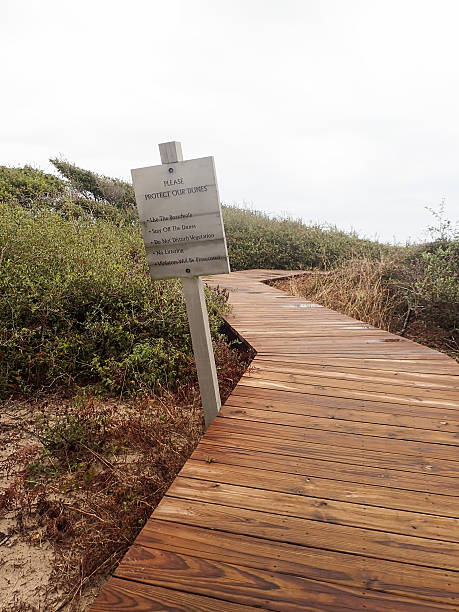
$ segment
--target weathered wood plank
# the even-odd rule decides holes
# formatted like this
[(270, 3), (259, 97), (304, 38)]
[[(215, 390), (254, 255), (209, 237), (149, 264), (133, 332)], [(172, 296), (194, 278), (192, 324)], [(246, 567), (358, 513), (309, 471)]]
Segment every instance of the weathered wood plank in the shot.
[[(244, 407), (260, 407), (274, 409), (279, 406), (280, 411), (321, 416), (329, 416), (328, 410), (335, 409), (337, 414), (346, 411), (347, 415), (359, 410), (356, 421), (367, 422), (386, 422), (382, 416), (383, 421), (371, 420), (376, 418), (373, 413), (381, 413), (411, 419), (410, 426), (428, 429), (432, 428), (429, 422), (422, 426), (424, 419), (434, 420), (434, 429), (443, 429), (445, 425), (451, 424), (455, 428), (459, 422), (459, 412), (453, 412), (433, 407), (411, 407), (401, 404), (394, 404), (384, 401), (359, 400), (307, 393), (293, 393), (280, 389), (265, 389), (238, 385), (225, 404), (240, 406), (242, 401)], [(309, 411), (314, 409), (315, 413)], [(405, 419), (404, 423), (408, 423)]]
[(258, 612), (259, 608), (217, 599), (159, 587), (155, 587), (136, 581), (132, 581), (113, 577), (107, 583), (95, 603), (91, 608), (91, 612), (219, 612)]
[[(391, 490), (390, 496), (386, 487), (355, 483), (351, 484), (337, 480), (341, 474), (328, 470), (328, 478), (319, 478), (279, 472), (264, 469), (253, 457), (251, 463), (241, 467), (189, 459), (178, 476), (260, 489), (326, 500), (334, 500), (356, 504), (376, 506), (382, 509), (389, 508), (396, 510), (405, 510), (409, 512), (455, 518), (459, 517), (459, 488), (456, 482), (456, 488), (450, 491), (454, 495), (441, 495), (409, 490)], [(452, 536), (455, 541), (459, 541), (459, 531), (454, 534), (448, 534), (447, 540)], [(171, 488), (169, 494), (174, 494)], [(413, 534), (412, 529), (407, 532)]]
[(224, 406), (234, 408), (264, 410), (294, 415), (301, 415), (332, 419), (336, 418), (357, 423), (369, 423), (443, 432), (459, 433), (459, 420), (455, 420), (456, 414), (453, 419), (443, 411), (436, 409), (424, 411), (416, 408), (411, 412), (398, 405), (394, 406), (383, 404), (369, 406), (363, 403), (366, 408), (362, 409), (354, 402), (329, 401), (311, 396), (304, 394), (302, 398), (298, 398), (287, 392), (277, 391), (275, 397), (270, 397), (271, 391), (265, 394), (247, 393), (241, 392), (231, 395), (226, 402)]
[[(343, 390), (362, 390), (362, 380), (349, 379), (340, 377), (334, 378), (330, 376), (320, 378), (317, 374), (301, 373), (291, 373), (278, 369), (258, 367), (256, 359), (243, 379), (252, 378), (258, 380), (279, 381), (303, 385), (319, 385), (328, 388)], [(434, 389), (417, 385), (407, 381), (403, 385), (395, 384), (391, 382), (379, 383), (367, 378), (364, 382), (365, 390), (369, 392), (380, 393), (391, 396), (398, 397), (400, 402), (407, 402), (403, 399), (405, 395), (410, 399), (416, 399), (428, 404), (431, 400), (435, 405), (440, 400), (449, 400), (449, 406), (454, 409), (459, 409), (458, 394), (457, 389)]]
[[(459, 478), (459, 462), (439, 459), (422, 453), (409, 455), (393, 452), (375, 451), (370, 446), (371, 440), (364, 436), (361, 446), (357, 448), (336, 445), (331, 442), (327, 443), (326, 438), (321, 442), (310, 442), (306, 444), (301, 441), (284, 439), (279, 437), (233, 433), (231, 439), (233, 446), (248, 451), (265, 451), (269, 449), (277, 452), (281, 455), (288, 455), (294, 457), (316, 459), (328, 461), (332, 459), (338, 462), (359, 465), (363, 468), (369, 466), (373, 467), (432, 475), (438, 475), (451, 478)], [(228, 443), (228, 436), (226, 431), (214, 430), (211, 435), (206, 436), (205, 441), (209, 444), (224, 445)]]
[(343, 552), (404, 563), (415, 563), (421, 566), (459, 571), (459, 545), (454, 543), (371, 530), (282, 515), (198, 501), (165, 497), (160, 503), (155, 511), (155, 518), (187, 525), (197, 526), (278, 541)]
[[(199, 460), (204, 462), (208, 465), (222, 464), (271, 470), (278, 473), (278, 480), (283, 481), (282, 473), (304, 475), (311, 483), (316, 478), (353, 483), (361, 483), (391, 489), (396, 496), (398, 490), (403, 490), (457, 497), (459, 493), (459, 482), (455, 479), (424, 471), (420, 472), (412, 472), (365, 465), (358, 463), (353, 464), (324, 458), (310, 458), (302, 456), (298, 457), (240, 447), (210, 443), (202, 441), (191, 456), (190, 461)], [(330, 453), (334, 459), (338, 459), (334, 453)], [(385, 497), (392, 498), (388, 491)]]
[(218, 436), (230, 436), (237, 431), (237, 435), (245, 435), (258, 436), (303, 442), (307, 443), (311, 442), (364, 450), (368, 448), (385, 453), (396, 453), (404, 455), (414, 455), (441, 459), (450, 461), (459, 468), (457, 463), (458, 451), (456, 447), (451, 445), (426, 443), (407, 440), (400, 440), (354, 433), (345, 433), (333, 431), (331, 424), (329, 430), (310, 429), (305, 427), (298, 427), (242, 420), (238, 420), (237, 427), (234, 423), (234, 419), (225, 418), (222, 413), (214, 422), (209, 429), (207, 440), (211, 440)]
[(394, 425), (389, 425), (378, 423), (371, 423), (351, 421), (338, 417), (314, 416), (271, 410), (258, 409), (226, 405), (221, 414), (222, 417), (269, 424), (274, 424), (348, 433), (356, 433), (364, 435), (401, 440), (416, 441), (455, 446), (459, 446), (459, 436), (457, 432), (439, 431), (432, 429), (423, 429), (410, 427), (406, 425), (401, 427)]
[(385, 370), (366, 369), (357, 367), (333, 366), (329, 365), (316, 366), (309, 364), (294, 363), (262, 359), (257, 357), (249, 369), (253, 372), (278, 372), (304, 376), (308, 376), (320, 379), (335, 379), (351, 381), (356, 381), (360, 383), (391, 385), (399, 385), (403, 387), (453, 391), (457, 397), (459, 381), (456, 376), (425, 374), (417, 372), (413, 373)]
[[(459, 376), (457, 365), (453, 360), (440, 353), (426, 355), (421, 353), (414, 356), (401, 355), (391, 358), (382, 356), (378, 353), (368, 356), (361, 356), (357, 354), (333, 357), (324, 357), (317, 355), (310, 355), (292, 354), (288, 356), (265, 352), (260, 352), (256, 355), (258, 360), (273, 361), (281, 361), (290, 363), (329, 366), (343, 366), (349, 368), (357, 368), (383, 370), (410, 373), (433, 374), (437, 377), (444, 374), (448, 376)], [(438, 372), (424, 371), (428, 368), (436, 368)]]
[[(241, 509), (257, 510), (285, 516), (302, 518), (314, 521), (381, 531), (392, 534), (399, 534), (451, 542), (459, 542), (459, 519), (437, 515), (434, 521), (431, 515), (414, 511), (395, 510), (387, 507), (388, 502), (382, 507), (349, 501), (336, 501), (325, 496), (311, 497), (300, 489), (295, 494), (280, 492), (274, 489), (254, 488), (252, 480), (250, 486), (243, 486), (227, 484), (218, 480), (207, 480), (178, 476), (167, 492), (167, 497), (175, 497), (185, 500), (194, 500), (234, 507)], [(451, 509), (454, 498), (449, 498)], [(455, 503), (456, 516), (458, 508)], [(289, 480), (286, 475), (283, 480)]]
[(303, 382), (292, 382), (288, 380), (284, 381), (270, 377), (260, 377), (254, 374), (252, 375), (245, 375), (240, 381), (239, 385), (249, 387), (255, 387), (267, 389), (279, 389), (292, 392), (309, 392), (314, 394), (340, 397), (364, 400), (383, 401), (409, 406), (426, 406), (439, 408), (445, 410), (452, 410), (456, 415), (459, 408), (459, 403), (455, 400), (437, 398), (424, 396), (424, 393), (418, 390), (412, 395), (406, 396), (398, 394), (396, 388), (388, 389), (386, 394), (382, 391), (368, 391), (363, 388), (351, 388), (350, 386), (336, 387), (327, 386), (325, 383), (321, 384), (316, 381), (310, 379)]

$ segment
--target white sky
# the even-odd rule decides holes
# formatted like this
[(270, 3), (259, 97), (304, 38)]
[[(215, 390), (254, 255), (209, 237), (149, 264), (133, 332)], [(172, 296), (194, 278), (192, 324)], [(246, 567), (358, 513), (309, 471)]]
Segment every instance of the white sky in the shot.
[(455, 0), (235, 0), (71, 0), (0, 0), (0, 47), (2, 62), (0, 77), (0, 164), (11, 165), (30, 163), (49, 171), (48, 158), (59, 154), (81, 166), (108, 175), (130, 179), (130, 168), (160, 163), (157, 142), (181, 140), (185, 158), (215, 155), (222, 200), (227, 203), (248, 203), (258, 209), (356, 229), (361, 234), (390, 241), (422, 238), (432, 219), (424, 206), (436, 206), (446, 197), (448, 215), (452, 220), (459, 218), (459, 2)]

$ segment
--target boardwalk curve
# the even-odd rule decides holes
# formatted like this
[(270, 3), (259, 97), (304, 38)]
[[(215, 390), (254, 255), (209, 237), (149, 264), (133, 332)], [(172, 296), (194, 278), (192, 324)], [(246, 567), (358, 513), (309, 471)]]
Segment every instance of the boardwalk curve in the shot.
[(244, 375), (93, 606), (91, 612), (148, 611), (253, 611), (262, 609), (285, 612), (361, 610), (381, 612), (459, 610), (459, 367), (453, 360), (433, 350), (270, 287), (261, 281), (286, 275), (283, 271), (251, 270), (213, 278), (207, 283), (228, 288), (233, 311), (227, 322), (258, 352), (248, 372)]

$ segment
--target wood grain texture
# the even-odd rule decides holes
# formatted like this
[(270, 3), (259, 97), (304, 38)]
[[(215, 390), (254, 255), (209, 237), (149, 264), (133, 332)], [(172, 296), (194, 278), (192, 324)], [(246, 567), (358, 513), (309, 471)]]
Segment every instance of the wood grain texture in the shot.
[(263, 284), (263, 280), (289, 276), (285, 271), (250, 270), (212, 278), (208, 284), (228, 288), (233, 309), (227, 321), (258, 354), (203, 438), (91, 609), (97, 612), (129, 610), (220, 611), (278, 610), (282, 612), (356, 610), (378, 611), (459, 610), (459, 368), (451, 359), (433, 350)]
[(313, 393), (298, 393), (294, 394), (281, 389), (276, 390), (272, 389), (268, 390), (238, 386), (228, 399), (225, 405), (239, 406), (248, 407), (262, 407), (287, 412), (331, 417), (344, 413), (349, 420), (355, 420), (359, 422), (374, 422), (391, 423), (387, 419), (393, 418), (398, 420), (398, 424), (402, 425), (407, 423), (411, 426), (427, 429), (447, 430), (449, 425), (455, 432), (459, 424), (458, 414), (432, 407), (415, 407), (411, 408), (403, 404), (393, 404), (383, 401), (355, 400), (351, 399), (317, 395)]
[[(272, 484), (271, 490), (259, 488), (262, 484), (250, 480), (250, 486), (244, 487), (223, 483), (213, 480), (190, 479), (178, 476), (168, 491), (168, 496), (217, 503), (234, 507), (270, 512), (284, 516), (303, 518), (340, 525), (348, 525), (392, 533), (396, 533), (451, 542), (459, 542), (459, 519), (435, 515), (437, 519), (433, 522), (431, 516), (414, 511), (393, 510), (386, 507), (390, 502), (384, 502), (384, 498), (379, 498), (384, 506), (371, 506), (359, 503), (349, 494), (350, 501), (336, 501), (325, 496), (327, 492), (326, 489), (320, 497), (310, 497), (299, 487), (294, 494), (277, 492)], [(444, 512), (440, 506), (439, 512)]]
[(459, 544), (440, 541), (342, 525), (323, 520), (312, 520), (209, 503), (198, 501), (165, 497), (155, 511), (155, 517), (177, 523), (216, 529), (278, 541), (343, 552), (380, 559), (457, 571), (459, 555)]
[(121, 579), (114, 577), (109, 580), (96, 602), (91, 608), (91, 612), (219, 612), (258, 612), (259, 608), (229, 602), (159, 587), (154, 587), (144, 584)]
[[(274, 471), (278, 474), (277, 479), (280, 484), (284, 478), (283, 474), (300, 475), (307, 477), (307, 482), (314, 483), (315, 478), (333, 480), (333, 486), (342, 481), (352, 483), (363, 483), (391, 489), (392, 493), (390, 499), (396, 499), (399, 489), (423, 493), (428, 500), (428, 493), (457, 497), (459, 488), (459, 482), (454, 478), (439, 475), (436, 471), (428, 473), (424, 470), (419, 472), (398, 470), (396, 469), (349, 463), (344, 456), (341, 462), (328, 460), (324, 457), (312, 458), (302, 456), (298, 457), (286, 455), (279, 453), (271, 453), (244, 447), (238, 448), (201, 441), (190, 459), (204, 461), (207, 466), (221, 464), (248, 467)], [(192, 465), (192, 460), (185, 467)], [(337, 484), (337, 492), (341, 485)], [(389, 493), (384, 496), (389, 498)], [(416, 499), (417, 495), (411, 498)]]
[(193, 593), (206, 595), (212, 592), (218, 599), (255, 606), (263, 609), (284, 612), (322, 611), (333, 612), (337, 610), (354, 610), (363, 605), (381, 612), (427, 610), (440, 610), (445, 608), (440, 605), (423, 603), (387, 594), (358, 590), (331, 583), (326, 583), (294, 575), (239, 566), (218, 561), (137, 546), (133, 546), (116, 572), (117, 576), (134, 580), (138, 579), (140, 567), (142, 581), (151, 584)]
[(457, 432), (453, 432), (430, 429), (413, 428), (405, 424), (401, 426), (351, 421), (342, 417), (346, 415), (328, 416), (315, 416), (285, 413), (275, 410), (267, 410), (238, 406), (227, 405), (223, 416), (227, 418), (232, 418), (263, 423), (285, 425), (348, 433), (358, 433), (362, 435), (369, 435), (386, 438), (428, 442), (436, 444), (445, 444), (459, 447), (459, 436)]
[(456, 604), (459, 600), (459, 583), (456, 573), (408, 564), (401, 565), (390, 561), (365, 557), (351, 554), (268, 540), (251, 536), (241, 537), (237, 534), (214, 530), (210, 533), (205, 528), (179, 524), (156, 519), (148, 522), (137, 540), (137, 544), (145, 547), (192, 555), (214, 560), (224, 560), (228, 563), (301, 576), (322, 581), (342, 584), (364, 589), (370, 589), (389, 592), (410, 597), (415, 596), (448, 604)]
[(344, 433), (330, 420), (328, 429), (320, 429), (312, 427), (291, 426), (257, 422), (238, 419), (236, 425), (233, 419), (225, 418), (225, 409), (223, 408), (218, 422), (214, 422), (208, 430), (208, 440), (223, 434), (227, 436), (235, 432), (239, 435), (257, 436), (265, 438), (275, 438), (300, 442), (306, 447), (309, 442), (355, 449), (357, 451), (369, 448), (384, 453), (436, 458), (449, 461), (459, 469), (457, 461), (459, 451), (456, 446), (445, 444), (437, 444), (407, 440), (399, 440), (388, 437), (378, 436), (379, 430), (376, 425), (373, 434), (369, 435), (367, 431), (361, 434), (357, 424), (354, 430)]
[[(216, 483), (237, 484), (241, 486), (269, 491), (276, 491), (300, 496), (302, 505), (303, 497), (334, 500), (356, 504), (374, 506), (380, 509), (388, 509), (405, 510), (411, 513), (419, 513), (456, 518), (457, 510), (457, 502), (455, 496), (433, 494), (424, 492), (391, 489), (390, 496), (387, 487), (374, 486), (358, 483), (347, 483), (334, 479), (336, 473), (328, 469), (326, 478), (321, 478), (291, 474), (282, 475), (275, 471), (269, 471), (256, 464), (252, 459), (250, 466), (238, 467), (213, 462), (189, 460), (181, 471), (179, 478), (187, 477)], [(456, 534), (454, 529), (447, 538), (459, 539), (459, 529)], [(169, 494), (174, 495), (174, 489), (170, 488)], [(385, 517), (391, 516), (389, 511)]]
[[(369, 447), (372, 441), (367, 438), (361, 441), (361, 447), (347, 448), (327, 443), (326, 437), (319, 442), (309, 442), (305, 445), (302, 441), (290, 440), (284, 440), (280, 437), (272, 437), (234, 433), (231, 437), (233, 445), (245, 450), (264, 451), (268, 449), (274, 449), (280, 454), (324, 460), (332, 459), (340, 462), (366, 466), (382, 467), (395, 470), (433, 474), (455, 478), (459, 478), (459, 464), (454, 461), (438, 459), (424, 454), (414, 455), (406, 455), (394, 452), (375, 451)], [(220, 445), (227, 443), (228, 437), (225, 432), (217, 432), (213, 430), (212, 435), (208, 434), (205, 439), (207, 443)]]

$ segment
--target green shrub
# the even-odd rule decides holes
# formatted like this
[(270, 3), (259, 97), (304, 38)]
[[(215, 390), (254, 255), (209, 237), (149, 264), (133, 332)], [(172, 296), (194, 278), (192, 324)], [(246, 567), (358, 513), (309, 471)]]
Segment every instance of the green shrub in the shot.
[[(83, 189), (78, 190), (71, 182), (67, 182), (47, 173), (29, 166), (22, 168), (10, 168), (0, 165), (0, 202), (5, 202), (15, 203), (25, 208), (41, 208), (46, 207), (56, 211), (65, 218), (79, 218), (87, 220), (100, 219), (106, 219), (118, 224), (127, 224), (134, 226), (137, 222), (137, 214), (135, 208), (129, 200), (134, 198), (132, 186), (117, 180), (92, 175), (107, 184), (105, 190), (109, 199), (98, 199)], [(127, 189), (129, 193), (125, 196), (113, 197), (118, 188), (121, 184), (121, 192)]]
[[(193, 376), (192, 355), (181, 285), (177, 280), (152, 282), (148, 273), (144, 248), (138, 227), (117, 224), (104, 219), (65, 218), (57, 211), (46, 209), (28, 210), (13, 204), (0, 204), (0, 250), (1, 262), (0, 285), (0, 393), (4, 396), (10, 392), (76, 382), (102, 382), (103, 386), (113, 391), (131, 393), (166, 385), (172, 388)], [(218, 311), (224, 308), (225, 297), (209, 291), (207, 295), (212, 332), (215, 339), (220, 322)]]
[[(132, 185), (96, 174), (55, 158), (53, 163), (67, 181), (33, 168), (0, 168), (0, 323), (1, 395), (43, 387), (79, 383), (99, 384), (112, 391), (132, 394), (165, 386), (173, 388), (179, 379), (184, 383), (195, 374), (180, 281), (150, 282), (137, 219)], [(260, 213), (229, 207), (223, 207), (232, 269), (329, 267), (357, 252), (379, 253), (381, 246), (338, 231), (306, 226), (300, 222), (270, 218)], [(210, 318), (214, 339), (220, 322), (218, 311), (224, 308), (225, 296), (208, 292)]]
[(57, 177), (26, 165), (24, 168), (11, 168), (4, 166), (0, 166), (0, 202), (9, 202), (13, 201), (25, 207), (35, 206), (40, 203), (43, 204), (52, 204), (65, 198), (66, 188), (65, 183)]
[(100, 175), (88, 170), (82, 169), (62, 159), (55, 158), (50, 160), (59, 172), (68, 180), (71, 187), (75, 193), (87, 199), (93, 198), (96, 201), (106, 202), (118, 208), (124, 209), (135, 207), (135, 196), (133, 188), (131, 184), (121, 180)]
[(271, 218), (263, 213), (231, 206), (223, 206), (223, 212), (231, 269), (236, 270), (254, 268), (277, 269), (328, 269), (356, 256), (365, 256), (378, 259), (382, 254), (390, 251), (391, 247), (373, 241), (360, 239), (356, 236), (333, 228), (326, 228), (319, 226), (309, 226), (298, 220), (283, 218)]
[(424, 310), (424, 316), (435, 320), (437, 324), (447, 329), (454, 328), (459, 331), (459, 240), (447, 241), (443, 240), (434, 250), (426, 250), (421, 253), (422, 274), (414, 282), (411, 290), (412, 298), (416, 308)]
[[(333, 228), (306, 225), (302, 221), (285, 218), (271, 218), (263, 213), (233, 206), (223, 206), (223, 211), (230, 261), (233, 270), (256, 268), (277, 269), (329, 269), (348, 259), (358, 256), (378, 258), (392, 248), (373, 241), (360, 239), (356, 235)], [(7, 201), (15, 200), (21, 205), (31, 206), (36, 193), (35, 204), (47, 205), (66, 218), (105, 219), (115, 223), (135, 226), (137, 222), (134, 193), (132, 185), (124, 181), (100, 175), (60, 159), (50, 159), (66, 181), (29, 167), (12, 169), (5, 169), (9, 172), (0, 177), (0, 194), (8, 193)]]

